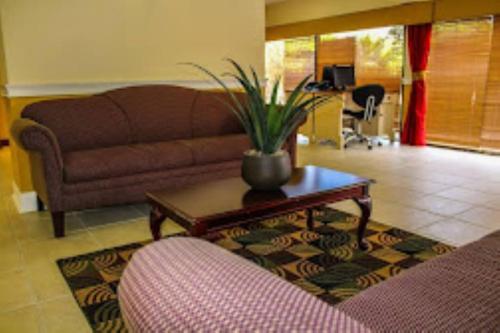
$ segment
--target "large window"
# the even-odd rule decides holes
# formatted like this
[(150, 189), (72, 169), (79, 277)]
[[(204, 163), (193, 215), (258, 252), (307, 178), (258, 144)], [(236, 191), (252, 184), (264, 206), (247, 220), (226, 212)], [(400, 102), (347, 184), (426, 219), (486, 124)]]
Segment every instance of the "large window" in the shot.
[(427, 84), (428, 88), (427, 139), (432, 142), (445, 143), (471, 147), (500, 148), (500, 84), (500, 47), (499, 43), (500, 35), (499, 21), (495, 23), (492, 17), (482, 19), (440, 23), (434, 24), (432, 37)]
[(315, 53), (315, 44), (314, 37), (308, 37), (281, 41), (275, 41), (266, 43), (266, 77), (267, 81), (266, 88), (267, 95), (269, 96), (273, 85), (279, 78), (281, 81), (279, 97), (282, 101), (285, 93), (293, 90), (307, 75), (314, 75)]
[(404, 29), (401, 25), (393, 27), (363, 30), (351, 32), (330, 34), (320, 36), (317, 55), (318, 65), (318, 72), (324, 65), (339, 64), (345, 63), (355, 65), (356, 77), (356, 82), (358, 86), (372, 83), (382, 84), (388, 92), (398, 92), (400, 88), (402, 73), (403, 59)]
[(281, 76), (283, 83), (283, 92), (292, 90), (306, 75), (315, 74), (316, 80), (321, 80), (323, 67), (338, 64), (355, 64), (357, 86), (372, 83), (382, 84), (388, 92), (399, 92), (402, 73), (404, 34), (404, 30), (402, 26), (395, 27), (361, 30), (352, 32), (338, 33), (279, 41), (270, 42), (266, 43), (266, 77), (268, 81), (268, 91), (271, 84)]
[(292, 90), (308, 75), (314, 75), (315, 53), (315, 44), (314, 37), (310, 37), (306, 38), (303, 38), (285, 41), (284, 76), (284, 86), (286, 91)]
[(280, 79), (279, 100), (284, 103), (284, 84), (283, 79), (285, 71), (284, 72), (285, 42), (283, 41), (275, 41), (266, 43), (265, 55), (265, 72), (266, 84), (265, 91), (268, 100), (272, 91), (272, 88), (277, 80)]
[(317, 67), (316, 65), (317, 80), (321, 80), (324, 66), (331, 66), (334, 64), (344, 64), (353, 65), (355, 64), (356, 46), (355, 38), (351, 37), (343, 37), (339, 38), (335, 35), (323, 35), (318, 37), (317, 52)]
[(500, 150), (500, 16), (495, 17), (494, 26), (491, 39), (492, 43), (490, 55), (490, 60), (488, 70), (488, 79), (485, 100), (483, 122), (481, 138), (481, 145), (484, 147)]

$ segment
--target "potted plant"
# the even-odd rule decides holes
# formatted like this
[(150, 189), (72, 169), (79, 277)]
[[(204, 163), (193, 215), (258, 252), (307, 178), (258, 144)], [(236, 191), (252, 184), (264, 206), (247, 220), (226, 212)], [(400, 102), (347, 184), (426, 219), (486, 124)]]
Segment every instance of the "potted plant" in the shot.
[(305, 120), (308, 114), (317, 106), (325, 102), (330, 97), (322, 96), (312, 96), (301, 92), (311, 77), (311, 75), (304, 78), (289, 95), (286, 102), (281, 106), (278, 102), (278, 92), (280, 83), (279, 79), (274, 83), (270, 99), (267, 103), (262, 90), (261, 81), (253, 68), (250, 68), (250, 74), (246, 73), (238, 63), (231, 59), (227, 59), (234, 68), (234, 72), (226, 73), (222, 75), (235, 79), (240, 85), (247, 96), (246, 100), (242, 101), (236, 97), (235, 93), (226, 85), (222, 79), (207, 69), (197, 64), (191, 64), (205, 73), (217, 82), (230, 97), (231, 103), (221, 100), (234, 114), (240, 122), (251, 141), (253, 148), (244, 153), (242, 168), (242, 177), (254, 190), (277, 190), (289, 180), (291, 175), (291, 165), (289, 153), (282, 148), (286, 140)]

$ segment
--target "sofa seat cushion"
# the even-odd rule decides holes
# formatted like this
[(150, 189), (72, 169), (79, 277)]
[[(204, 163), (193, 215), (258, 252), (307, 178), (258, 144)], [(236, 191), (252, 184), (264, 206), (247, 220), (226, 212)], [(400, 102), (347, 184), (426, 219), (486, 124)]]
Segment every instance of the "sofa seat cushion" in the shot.
[(178, 141), (165, 142), (120, 146), (66, 153), (63, 157), (64, 163), (64, 174), (66, 182), (73, 183), (100, 179), (121, 177), (125, 176), (190, 166), (194, 164), (193, 154), (188, 146)]
[(250, 140), (246, 134), (237, 134), (235, 135), (227, 135), (214, 137), (198, 138), (187, 140), (182, 140), (183, 143), (191, 149), (193, 154), (195, 163), (199, 165), (200, 164), (214, 163), (235, 160), (241, 160), (245, 151), (251, 148)]

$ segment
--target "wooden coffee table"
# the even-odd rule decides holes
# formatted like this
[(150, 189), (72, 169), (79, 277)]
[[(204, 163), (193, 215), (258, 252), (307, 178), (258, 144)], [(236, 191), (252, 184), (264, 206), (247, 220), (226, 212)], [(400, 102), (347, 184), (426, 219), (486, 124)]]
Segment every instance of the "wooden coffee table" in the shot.
[(301, 210), (307, 210), (307, 225), (310, 230), (313, 226), (313, 209), (324, 205), (346, 200), (354, 200), (360, 208), (362, 213), (357, 233), (359, 247), (365, 249), (363, 238), (366, 227), (370, 217), (372, 205), (369, 190), (371, 180), (325, 168), (313, 166), (294, 169), (290, 182), (282, 187), (280, 191), (270, 192), (252, 191), (246, 183), (240, 178), (232, 178), (194, 185), (174, 190), (158, 191), (147, 193), (147, 197), (151, 205), (150, 224), (153, 239), (158, 241), (161, 237), (160, 229), (163, 221), (169, 218), (181, 225), (193, 236), (201, 236), (209, 232), (243, 223), (252, 222)]

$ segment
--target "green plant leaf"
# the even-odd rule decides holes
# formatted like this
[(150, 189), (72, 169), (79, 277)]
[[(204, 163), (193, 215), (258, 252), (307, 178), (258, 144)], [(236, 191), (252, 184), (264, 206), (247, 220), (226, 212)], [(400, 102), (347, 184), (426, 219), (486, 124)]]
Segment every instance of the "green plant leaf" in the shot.
[(245, 79), (236, 75), (232, 73), (226, 73), (225, 75), (233, 78), (237, 80), (242, 86), (246, 92), (249, 98), (245, 107), (248, 115), (255, 131), (257, 142), (256, 149), (263, 150), (266, 145), (267, 137), (267, 128), (265, 117), (265, 103), (260, 95), (256, 92), (254, 88), (249, 81), (245, 81)]
[(251, 67), (252, 74), (255, 80), (255, 86), (253, 86), (251, 81), (241, 66), (237, 62), (230, 58), (225, 59), (231, 63), (240, 76), (230, 73), (229, 74), (230, 76), (238, 80), (248, 94), (250, 98), (247, 105), (250, 116), (254, 119), (254, 126), (259, 143), (258, 148), (265, 151), (269, 141), (269, 137), (267, 129), (267, 124), (265, 100), (261, 93), (260, 84), (256, 73)]
[(269, 104), (267, 107), (267, 121), (269, 133), (271, 138), (274, 138), (278, 136), (282, 126), (282, 116), (283, 114), (281, 108), (277, 103), (278, 93), (280, 82), (279, 78), (274, 85)]
[(287, 121), (279, 136), (276, 140), (273, 148), (275, 151), (280, 149), (288, 138), (301, 124), (307, 117), (310, 112), (315, 108), (322, 106), (330, 100), (330, 96), (317, 96), (310, 98), (297, 107), (291, 118)]
[(244, 127), (253, 143), (256, 149), (260, 149), (262, 145), (262, 140), (259, 140), (258, 136), (255, 134), (254, 123), (249, 117), (246, 108), (241, 103), (233, 92), (228, 88), (226, 84), (213, 73), (207, 69), (197, 64), (191, 63), (184, 63), (194, 67), (200, 70), (209, 76), (217, 82), (225, 91), (230, 97), (236, 108), (230, 107), (230, 109), (237, 117)]
[(219, 98), (223, 104), (231, 110), (243, 127), (250, 139), (255, 149), (265, 154), (271, 154), (280, 149), (288, 138), (306, 118), (313, 108), (321, 105), (327, 101), (330, 97), (320, 96), (309, 97), (302, 92), (311, 76), (306, 76), (292, 92), (283, 106), (278, 104), (278, 95), (280, 80), (274, 83), (269, 104), (267, 104), (263, 95), (259, 78), (254, 68), (250, 66), (251, 76), (247, 75), (241, 66), (235, 61), (231, 59), (226, 59), (236, 71), (222, 74), (233, 79), (240, 84), (247, 97), (244, 102), (240, 101), (232, 90), (215, 74), (199, 65), (190, 63), (189, 65), (193, 66), (204, 72), (220, 85), (230, 97), (230, 102)]
[[(303, 94), (303, 90), (305, 86), (312, 76), (313, 75), (307, 75), (292, 92), (288, 98), (287, 101), (284, 106), (283, 110), (285, 114), (284, 115), (284, 119), (288, 118), (290, 113), (293, 112), (294, 108), (293, 107), (297, 99), (297, 98), (305, 96)], [(299, 96), (302, 94), (303, 96)]]
[(255, 70), (251, 65), (250, 68), (252, 75), (254, 79), (254, 84), (256, 88), (259, 92), (263, 100), (264, 100), (264, 97), (262, 95), (262, 89), (260, 79), (259, 79), (257, 74)]
[(213, 73), (207, 69), (197, 64), (193, 63), (183, 63), (183, 64), (192, 66), (202, 71), (215, 80), (226, 92), (231, 98), (234, 103), (238, 108), (239, 113), (244, 113), (244, 109), (243, 107), (233, 92), (228, 88), (226, 84)]
[(216, 96), (215, 98), (223, 104), (235, 114), (242, 125), (245, 131), (249, 137), (253, 147), (255, 148), (258, 147), (258, 141), (255, 135), (255, 131), (254, 131), (252, 122), (251, 121), (245, 113), (242, 118), (238, 117), (239, 113), (235, 107), (230, 103), (223, 99)]

